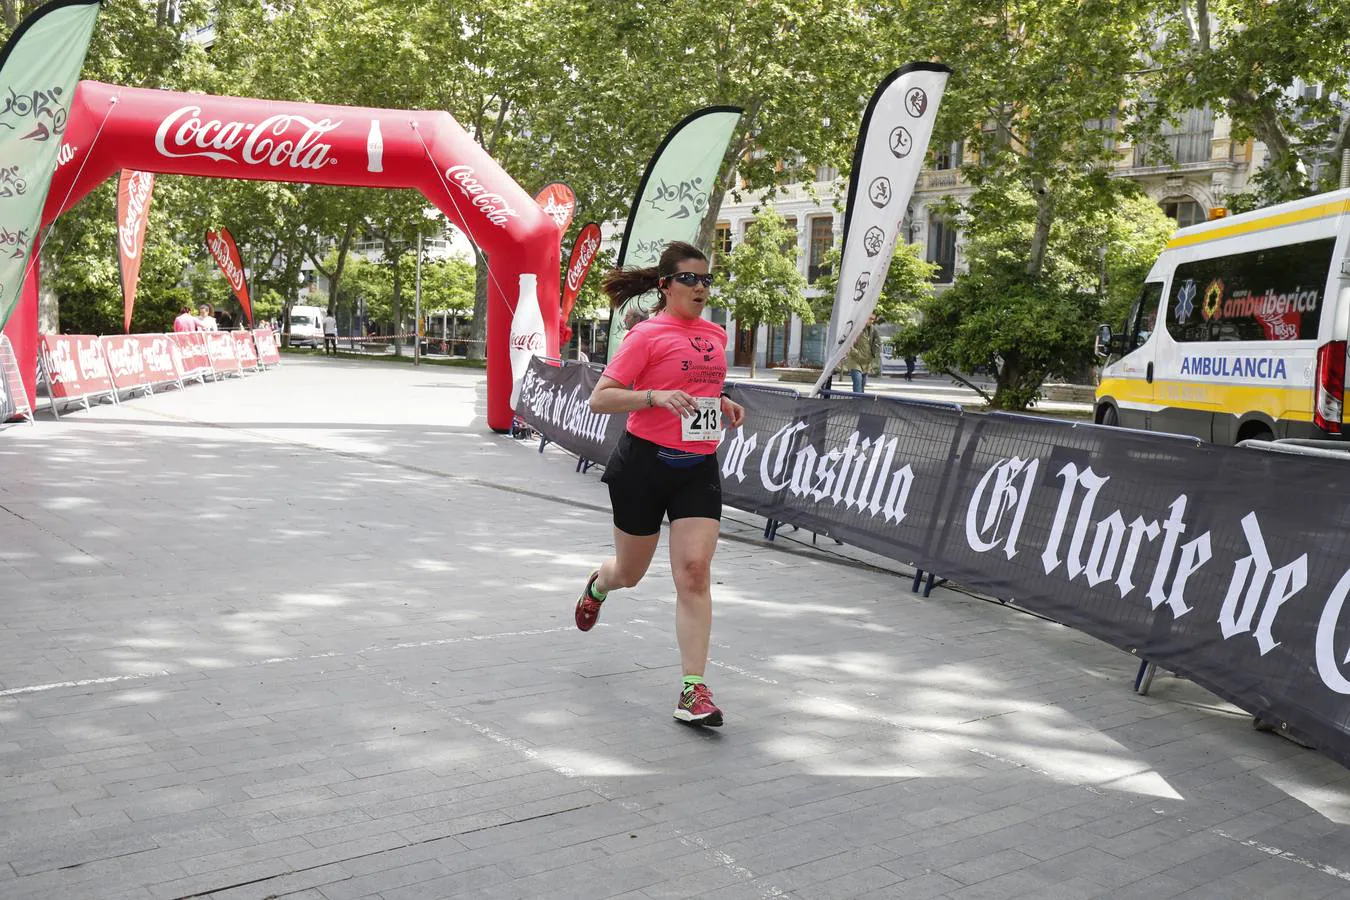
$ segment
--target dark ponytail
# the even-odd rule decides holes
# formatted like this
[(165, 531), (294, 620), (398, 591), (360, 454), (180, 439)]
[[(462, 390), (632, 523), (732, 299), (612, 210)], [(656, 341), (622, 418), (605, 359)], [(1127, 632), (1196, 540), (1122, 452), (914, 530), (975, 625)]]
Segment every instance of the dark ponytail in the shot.
[[(603, 291), (609, 297), (612, 308), (617, 308), (629, 299), (654, 290), (660, 290), (660, 283), (663, 278), (677, 271), (678, 264), (689, 259), (707, 261), (705, 254), (692, 244), (680, 241), (668, 243), (656, 266), (630, 269), (615, 269), (606, 274), (603, 284)], [(662, 292), (654, 310), (658, 312), (664, 309), (667, 300)]]

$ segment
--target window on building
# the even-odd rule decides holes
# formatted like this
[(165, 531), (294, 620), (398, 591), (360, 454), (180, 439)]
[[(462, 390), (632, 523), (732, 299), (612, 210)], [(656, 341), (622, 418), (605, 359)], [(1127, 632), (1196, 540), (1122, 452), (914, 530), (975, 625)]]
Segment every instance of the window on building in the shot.
[(839, 178), (839, 170), (831, 166), (819, 166), (816, 168), (815, 179), (818, 182), (833, 182)]
[(1089, 119), (1084, 122), (1084, 129), (1090, 132), (1099, 132), (1101, 137), (1103, 150), (1112, 151), (1116, 149), (1119, 124), (1116, 115), (1105, 118)]
[(796, 217), (785, 217), (785, 223), (786, 227), (790, 233), (790, 237), (785, 240), (781, 248), (785, 254), (794, 254), (798, 244), (797, 230), (798, 226)]
[(1168, 198), (1159, 203), (1165, 214), (1177, 221), (1179, 227), (1188, 227), (1206, 221), (1207, 216), (1204, 207), (1188, 196)]
[(963, 141), (956, 141), (948, 144), (938, 146), (935, 151), (934, 156), (933, 168), (937, 170), (948, 170), (960, 168), (963, 151)]
[(833, 245), (833, 218), (829, 216), (820, 216), (810, 219), (809, 253), (808, 264), (808, 283), (813, 284), (822, 276), (829, 274), (830, 268), (823, 260)]
[(1183, 263), (1176, 268), (1166, 311), (1166, 328), (1178, 342), (1215, 341), (1264, 341), (1309, 340), (1317, 338), (1326, 283), (1331, 264), (1334, 239), (1330, 238)]
[(1178, 165), (1205, 162), (1211, 160), (1214, 117), (1212, 110), (1207, 106), (1202, 108), (1187, 110), (1176, 123), (1169, 122), (1163, 125), (1161, 132), (1162, 152), (1151, 151), (1144, 146), (1136, 151), (1136, 166), (1162, 166), (1174, 163)]
[(951, 283), (954, 279), (955, 271), (957, 230), (954, 224), (935, 214), (930, 214), (926, 257), (927, 261), (937, 264), (938, 270), (933, 277), (936, 283)]
[(730, 254), (733, 247), (731, 225), (726, 222), (719, 222), (715, 227), (715, 232), (713, 244), (714, 263), (718, 257)]

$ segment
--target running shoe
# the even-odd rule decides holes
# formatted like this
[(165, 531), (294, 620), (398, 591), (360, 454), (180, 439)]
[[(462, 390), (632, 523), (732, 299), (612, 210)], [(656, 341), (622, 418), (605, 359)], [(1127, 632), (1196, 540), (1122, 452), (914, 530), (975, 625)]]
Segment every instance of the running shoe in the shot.
[(692, 724), (714, 727), (723, 725), (723, 716), (721, 710), (713, 703), (710, 689), (705, 684), (696, 684), (683, 691), (673, 714), (676, 719)]
[(578, 629), (584, 632), (591, 630), (596, 623), (602, 604), (591, 596), (591, 588), (598, 576), (600, 570), (596, 569), (590, 576), (577, 602), (575, 610), (575, 622)]

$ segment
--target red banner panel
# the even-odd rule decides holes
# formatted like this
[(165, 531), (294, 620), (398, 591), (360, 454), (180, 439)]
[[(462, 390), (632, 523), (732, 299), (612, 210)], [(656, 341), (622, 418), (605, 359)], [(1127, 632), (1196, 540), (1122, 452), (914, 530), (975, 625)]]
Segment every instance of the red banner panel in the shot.
[(127, 336), (107, 336), (100, 338), (110, 375), (115, 386), (119, 390), (138, 388), (147, 388), (151, 382), (147, 375), (140, 336), (125, 335)]
[(281, 358), (275, 334), (270, 328), (261, 328), (253, 332), (260, 361), (264, 366), (272, 366), (281, 364)]
[(124, 302), (124, 332), (129, 332), (138, 283), (139, 273), (155, 177), (153, 173), (123, 168), (119, 181), (117, 195), (118, 256)]
[(238, 373), (240, 369), (236, 344), (230, 332), (203, 332), (206, 342), (212, 367), (217, 374)]
[(601, 245), (601, 229), (597, 223), (591, 222), (584, 225), (575, 242), (570, 256), (563, 289), (560, 322), (566, 323)]
[(180, 354), (183, 377), (190, 377), (213, 368), (203, 332), (184, 332), (167, 335), (176, 345)]
[(253, 317), (244, 268), (235, 240), (227, 228), (222, 228), (216, 231), (207, 230), (205, 237), (206, 247), (227, 279), (244, 312), (248, 324), (252, 325)]
[(179, 366), (176, 360), (176, 347), (170, 336), (166, 334), (142, 334), (133, 336), (140, 340), (142, 358), (147, 382), (151, 384), (159, 384), (167, 382), (179, 382), (181, 377)]
[(241, 368), (246, 369), (257, 369), (259, 365), (259, 357), (255, 347), (253, 335), (247, 331), (234, 331), (230, 333), (236, 344), (237, 357)]
[(113, 390), (113, 383), (109, 375), (104, 352), (97, 336), (87, 335), (43, 335), (39, 349), (43, 366), (47, 375), (52, 396), (59, 399), (74, 398)]

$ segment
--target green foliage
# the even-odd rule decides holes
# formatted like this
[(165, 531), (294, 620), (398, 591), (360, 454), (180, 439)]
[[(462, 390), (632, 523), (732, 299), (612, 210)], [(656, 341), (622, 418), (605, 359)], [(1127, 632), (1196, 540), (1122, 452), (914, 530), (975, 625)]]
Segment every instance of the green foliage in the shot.
[(1122, 325), (1130, 307), (1137, 298), (1149, 271), (1176, 228), (1176, 222), (1162, 212), (1158, 205), (1140, 191), (1132, 191), (1122, 197), (1118, 209), (1109, 217), (1107, 253), (1105, 258), (1106, 288), (1101, 320), (1117, 328)]

